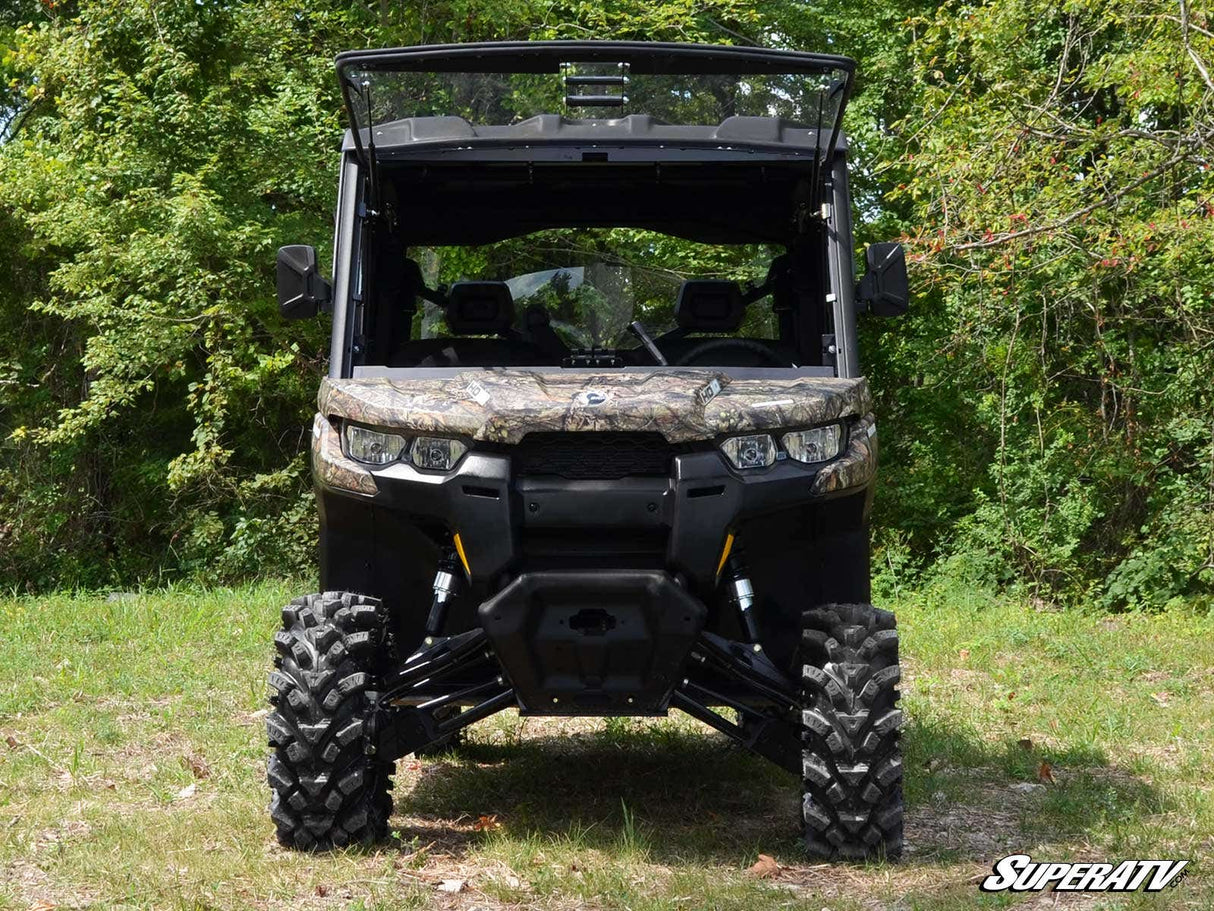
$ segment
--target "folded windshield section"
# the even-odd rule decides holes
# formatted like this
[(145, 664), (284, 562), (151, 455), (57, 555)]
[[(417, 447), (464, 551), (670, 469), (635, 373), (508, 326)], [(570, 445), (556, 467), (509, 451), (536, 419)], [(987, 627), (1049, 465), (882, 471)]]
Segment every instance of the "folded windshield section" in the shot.
[[(545, 129), (536, 119), (554, 116), (569, 122), (610, 122), (632, 117), (636, 138), (728, 139), (732, 135), (779, 145), (782, 128), (813, 130), (812, 140), (794, 133), (798, 142), (825, 156), (834, 147), (855, 64), (845, 58), (764, 49), (615, 42), (529, 42), (488, 46), (468, 45), (351, 53), (340, 56), (338, 67), (352, 123), (360, 141), (384, 149), (419, 141), (499, 142)], [(765, 130), (748, 121), (759, 118), (771, 121)]]

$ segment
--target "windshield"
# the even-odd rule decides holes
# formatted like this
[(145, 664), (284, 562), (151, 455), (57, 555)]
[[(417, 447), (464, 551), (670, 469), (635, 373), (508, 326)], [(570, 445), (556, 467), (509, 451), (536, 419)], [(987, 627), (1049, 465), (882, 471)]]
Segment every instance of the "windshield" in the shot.
[(340, 56), (338, 66), (353, 125), (368, 138), (369, 128), (412, 118), (452, 117), (473, 125), (513, 125), (547, 113), (584, 121), (616, 120), (631, 114), (645, 115), (662, 124), (716, 126), (736, 117), (768, 118), (819, 131), (821, 145), (834, 144), (854, 65), (847, 59), (764, 49), (607, 42), (534, 42), (357, 52)]
[[(640, 341), (627, 327), (637, 320), (655, 337), (678, 329), (676, 310), (681, 290), (689, 280), (733, 281), (740, 287), (761, 285), (777, 250), (769, 245), (698, 245), (652, 231), (617, 229), (548, 230), (503, 242), (475, 247), (429, 247), (415, 253), (427, 284), (448, 287), (459, 281), (484, 280), (504, 282), (513, 303), (512, 327), (519, 332), (527, 331), (529, 319), (544, 318), (564, 345), (571, 349), (626, 349), (639, 347)], [(774, 340), (778, 334), (769, 296), (765, 295), (746, 305), (739, 328), (725, 334)], [(412, 337), (418, 341), (452, 336), (443, 306), (426, 301), (415, 317)]]
[[(382, 367), (579, 366), (592, 357), (598, 366), (642, 366), (660, 362), (640, 336), (645, 333), (668, 364), (729, 363), (753, 366), (788, 366), (798, 358), (781, 331), (777, 302), (783, 284), (776, 277), (788, 258), (777, 244), (699, 244), (653, 231), (628, 228), (556, 228), (489, 244), (379, 249), (366, 293), (361, 365)], [(710, 351), (698, 350), (716, 339)]]

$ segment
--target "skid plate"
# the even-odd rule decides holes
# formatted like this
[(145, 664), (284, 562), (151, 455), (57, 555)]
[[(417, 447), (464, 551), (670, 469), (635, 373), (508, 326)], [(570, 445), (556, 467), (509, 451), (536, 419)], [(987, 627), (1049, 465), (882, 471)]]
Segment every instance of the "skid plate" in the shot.
[(517, 696), (522, 715), (665, 715), (675, 683), (680, 682), (687, 656), (705, 622), (706, 608), (663, 571), (584, 571), (526, 572), (479, 608), (479, 618)]

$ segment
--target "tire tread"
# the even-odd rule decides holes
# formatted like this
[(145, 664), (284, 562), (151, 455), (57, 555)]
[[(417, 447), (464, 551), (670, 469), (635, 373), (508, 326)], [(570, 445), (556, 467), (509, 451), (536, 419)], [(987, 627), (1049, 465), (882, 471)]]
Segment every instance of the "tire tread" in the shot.
[(903, 847), (903, 805), (900, 736), (902, 713), (897, 709), (899, 673), (896, 622), (892, 613), (864, 604), (823, 606), (803, 613), (802, 657), (803, 818), (806, 846), (812, 857), (830, 860), (898, 859)]
[(362, 736), (376, 677), (372, 663), (385, 641), (385, 625), (379, 601), (352, 593), (326, 592), (295, 599), (282, 610), (283, 629), (275, 634), (276, 666), (269, 676), (271, 711), (266, 720), (268, 739), (273, 750), (267, 765), (267, 779), (272, 792), (270, 810), (280, 844), (297, 850), (320, 850), (376, 840), (387, 835), (391, 806), (390, 787), (394, 763), (381, 761), (365, 752)]

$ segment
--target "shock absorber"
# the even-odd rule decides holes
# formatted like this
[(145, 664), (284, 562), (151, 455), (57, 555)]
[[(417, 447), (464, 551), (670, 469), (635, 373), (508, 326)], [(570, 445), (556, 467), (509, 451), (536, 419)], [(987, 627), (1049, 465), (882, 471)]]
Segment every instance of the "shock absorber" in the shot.
[(757, 623), (753, 609), (755, 600), (753, 588), (745, 562), (736, 548), (728, 559), (728, 595), (738, 610), (741, 624), (749, 642), (757, 643), (759, 639)]
[(425, 629), (427, 640), (432, 639), (440, 634), (445, 624), (448, 605), (458, 593), (460, 568), (454, 548), (448, 547), (443, 552), (439, 560), (433, 584), (433, 598)]

